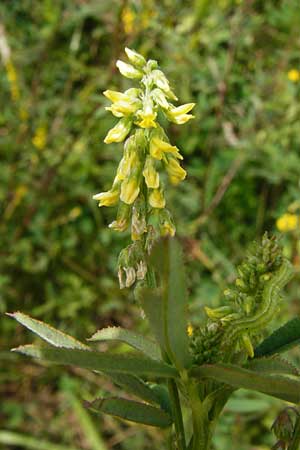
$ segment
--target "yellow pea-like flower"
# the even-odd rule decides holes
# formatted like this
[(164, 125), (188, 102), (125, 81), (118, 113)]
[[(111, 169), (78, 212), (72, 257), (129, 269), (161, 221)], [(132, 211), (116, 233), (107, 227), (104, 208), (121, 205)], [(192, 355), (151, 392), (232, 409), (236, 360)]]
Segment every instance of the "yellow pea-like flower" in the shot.
[(146, 159), (145, 165), (144, 166), (143, 175), (145, 179), (146, 184), (148, 188), (158, 188), (159, 186), (159, 175), (154, 166), (154, 163), (153, 158), (148, 156)]
[(114, 206), (118, 203), (119, 199), (119, 189), (113, 188), (109, 191), (100, 193), (93, 196), (93, 199), (99, 202), (99, 206)]
[(126, 137), (130, 131), (132, 125), (132, 121), (131, 120), (127, 118), (122, 118), (116, 125), (116, 126), (111, 129), (107, 134), (104, 140), (104, 143), (108, 144), (114, 142), (122, 142)]
[(154, 158), (160, 160), (163, 158), (163, 154), (166, 153), (170, 153), (172, 154), (179, 159), (183, 159), (182, 155), (179, 153), (179, 149), (175, 146), (173, 146), (169, 143), (165, 141), (164, 141), (157, 136), (153, 136), (151, 139), (150, 144), (150, 155)]
[(169, 158), (166, 167), (171, 183), (175, 185), (179, 183), (181, 181), (185, 179), (187, 173), (186, 172), (180, 165), (176, 159), (174, 158)]
[(125, 203), (129, 205), (133, 203), (135, 201), (139, 194), (140, 190), (140, 185), (139, 177), (135, 176), (130, 176), (123, 181), (121, 186), (121, 190), (120, 199)]
[(163, 193), (161, 189), (153, 189), (150, 194), (149, 197), (149, 204), (154, 208), (164, 208), (166, 203)]

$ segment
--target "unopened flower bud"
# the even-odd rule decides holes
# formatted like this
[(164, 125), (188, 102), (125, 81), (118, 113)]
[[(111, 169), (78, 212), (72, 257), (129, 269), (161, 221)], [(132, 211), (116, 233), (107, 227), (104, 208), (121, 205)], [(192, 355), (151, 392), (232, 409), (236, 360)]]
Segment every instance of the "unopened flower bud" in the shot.
[(149, 197), (149, 204), (154, 208), (164, 208), (165, 206), (165, 199), (163, 193), (161, 189), (153, 189), (150, 194)]
[(130, 131), (132, 125), (132, 121), (128, 118), (122, 118), (108, 133), (103, 141), (107, 144), (114, 142), (122, 142), (126, 137)]
[(231, 307), (229, 306), (224, 306), (217, 308), (213, 309), (208, 307), (204, 307), (206, 313), (209, 318), (213, 320), (217, 320), (229, 314), (233, 311)]
[(143, 72), (135, 68), (130, 64), (128, 64), (120, 60), (119, 59), (116, 63), (116, 65), (119, 70), (121, 74), (127, 78), (132, 79), (141, 79), (143, 76)]
[(250, 338), (248, 334), (244, 333), (242, 336), (242, 340), (243, 346), (244, 346), (249, 357), (252, 358), (254, 357), (254, 351), (252, 343)]
[(140, 54), (137, 52), (126, 47), (125, 50), (127, 56), (131, 63), (138, 67), (142, 68), (143, 67), (146, 65), (146, 61), (144, 57)]

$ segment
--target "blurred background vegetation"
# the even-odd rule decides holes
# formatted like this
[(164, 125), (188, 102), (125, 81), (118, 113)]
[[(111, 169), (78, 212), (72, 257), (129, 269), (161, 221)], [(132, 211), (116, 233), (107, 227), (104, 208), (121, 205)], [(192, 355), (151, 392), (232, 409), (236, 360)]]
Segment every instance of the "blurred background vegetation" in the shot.
[[(170, 140), (181, 149), (189, 176), (186, 181), (169, 192), (169, 206), (175, 216), (179, 235), (185, 247), (190, 288), (190, 321), (195, 324), (201, 321), (203, 304), (219, 305), (224, 288), (235, 278), (235, 264), (241, 260), (249, 243), (267, 230), (281, 235), (285, 253), (293, 262), (298, 272), (285, 297), (282, 313), (287, 317), (300, 312), (299, 292), (300, 236), (300, 37), (299, 32), (300, 8), (297, 0), (23, 0), (2, 0), (0, 7), (0, 82), (1, 86), (0, 137), (0, 213), (0, 307), (1, 317), (0, 340), (0, 448), (36, 448), (42, 450), (163, 449), (162, 433), (104, 417), (90, 417), (81, 405), (81, 400), (117, 389), (107, 380), (80, 370), (59, 368), (33, 362), (8, 352), (10, 348), (33, 340), (25, 330), (3, 315), (5, 311), (20, 310), (81, 338), (89, 337), (96, 329), (109, 324), (144, 330), (146, 326), (129, 290), (120, 291), (116, 277), (117, 255), (130, 239), (106, 228), (116, 212), (111, 208), (98, 209), (91, 195), (109, 188), (120, 155), (121, 145), (104, 145), (103, 138), (115, 121), (104, 109), (106, 102), (101, 93), (106, 89), (124, 90), (126, 83), (115, 68), (115, 61), (122, 56), (126, 45), (160, 62), (181, 102), (195, 102), (196, 119), (182, 127), (170, 126)], [(268, 429), (282, 403), (263, 396), (240, 391), (229, 404), (217, 432), (215, 444), (218, 449), (268, 449), (274, 441)]]

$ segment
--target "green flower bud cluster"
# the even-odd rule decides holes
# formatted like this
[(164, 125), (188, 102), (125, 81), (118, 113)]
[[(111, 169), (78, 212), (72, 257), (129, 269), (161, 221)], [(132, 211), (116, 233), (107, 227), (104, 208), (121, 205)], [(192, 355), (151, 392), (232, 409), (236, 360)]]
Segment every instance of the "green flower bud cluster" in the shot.
[(219, 344), (221, 337), (221, 330), (218, 324), (215, 323), (193, 329), (193, 333), (190, 337), (190, 344), (189, 348), (192, 356), (193, 362), (196, 365), (200, 365), (206, 363), (213, 363), (218, 361), (219, 348)]
[[(263, 305), (263, 294), (267, 283), (274, 279), (273, 275), (278, 272), (283, 263), (282, 250), (275, 237), (270, 238), (265, 233), (261, 243), (254, 243), (250, 249), (245, 260), (237, 269), (239, 275), (235, 282), (235, 286), (224, 291), (228, 304), (214, 309), (205, 306), (208, 321), (205, 326), (193, 332), (190, 346), (195, 364), (202, 364), (206, 362), (222, 361), (224, 357), (228, 363), (226, 351), (229, 346), (233, 356), (236, 351), (245, 351), (248, 356), (253, 357), (254, 353), (253, 346), (261, 340), (263, 330), (261, 326), (255, 326), (255, 320), (260, 324), (265, 323), (262, 319), (263, 312), (271, 311), (270, 305)], [(279, 309), (277, 305), (279, 299), (275, 298), (275, 312)]]
[(214, 309), (205, 308), (208, 317), (213, 321), (220, 321), (224, 327), (233, 320), (246, 316), (254, 315), (261, 303), (262, 299), (262, 293), (265, 285), (271, 278), (273, 274), (282, 264), (282, 250), (275, 236), (269, 238), (267, 233), (265, 233), (260, 244), (255, 242), (249, 250), (245, 261), (237, 267), (238, 276), (235, 281), (235, 286), (224, 291), (225, 297), (229, 305)]
[[(158, 63), (153, 60), (146, 61), (142, 55), (126, 47), (125, 51), (130, 63), (118, 60), (116, 64), (121, 74), (127, 78), (137, 80), (140, 85), (122, 92), (108, 90), (103, 93), (112, 103), (107, 109), (120, 121), (108, 132), (104, 140), (106, 144), (123, 142), (125, 139), (123, 154), (110, 190), (93, 196), (100, 206), (118, 206), (117, 218), (108, 226), (114, 230), (122, 232), (130, 228), (132, 241), (142, 241), (141, 245), (134, 245), (124, 250), (130, 255), (130, 266), (128, 258), (120, 255), (119, 262), (119, 278), (121, 287), (129, 287), (147, 271), (145, 260), (137, 249), (142, 247), (144, 252), (149, 252), (154, 242), (158, 237), (167, 235), (174, 236), (175, 228), (170, 212), (165, 208), (164, 183), (165, 173), (171, 183), (175, 185), (186, 178), (186, 172), (179, 163), (183, 158), (176, 146), (171, 145), (163, 129), (158, 122), (158, 113), (161, 112), (167, 120), (177, 124), (184, 124), (195, 116), (189, 114), (195, 103), (190, 103), (175, 107), (171, 101), (177, 100), (164, 73), (158, 67)], [(137, 269), (139, 262), (143, 260), (143, 270)], [(136, 263), (131, 263), (134, 258)], [(136, 250), (137, 254), (132, 256)]]

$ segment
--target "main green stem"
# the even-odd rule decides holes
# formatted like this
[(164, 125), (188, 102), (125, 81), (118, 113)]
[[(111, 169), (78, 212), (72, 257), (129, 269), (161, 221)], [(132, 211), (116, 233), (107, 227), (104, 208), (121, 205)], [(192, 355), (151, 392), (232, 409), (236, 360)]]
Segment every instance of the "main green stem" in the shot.
[(209, 421), (207, 416), (207, 412), (203, 406), (199, 396), (196, 383), (190, 380), (188, 391), (190, 400), (190, 404), (192, 412), (193, 428), (193, 437), (190, 450), (210, 450), (210, 439), (211, 439), (209, 427)]

